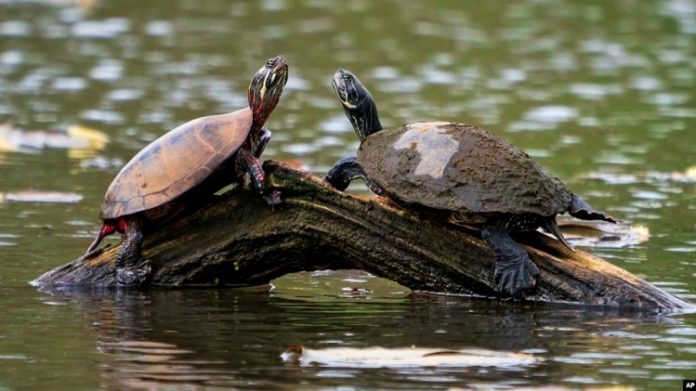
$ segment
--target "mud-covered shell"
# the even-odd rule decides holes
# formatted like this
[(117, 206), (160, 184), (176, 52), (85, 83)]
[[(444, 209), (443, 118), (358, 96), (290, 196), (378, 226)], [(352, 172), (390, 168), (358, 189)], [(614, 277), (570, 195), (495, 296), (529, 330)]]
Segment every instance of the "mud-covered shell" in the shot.
[(372, 134), (363, 141), (358, 152), (358, 160), (369, 178), (381, 186), (390, 196), (400, 202), (444, 210), (480, 213), (536, 214), (546, 216), (564, 212), (569, 208), (572, 195), (558, 179), (552, 177), (525, 153), (504, 140), (483, 130), (466, 124), (443, 122), (422, 122), (406, 125), (398, 129), (385, 130)]
[(101, 219), (106, 220), (136, 213), (158, 207), (176, 198), (199, 184), (213, 173), (225, 161), (237, 152), (249, 134), (252, 122), (252, 112), (248, 107), (231, 113), (199, 118), (181, 125), (158, 138), (143, 149), (126, 164), (108, 187), (101, 210)]

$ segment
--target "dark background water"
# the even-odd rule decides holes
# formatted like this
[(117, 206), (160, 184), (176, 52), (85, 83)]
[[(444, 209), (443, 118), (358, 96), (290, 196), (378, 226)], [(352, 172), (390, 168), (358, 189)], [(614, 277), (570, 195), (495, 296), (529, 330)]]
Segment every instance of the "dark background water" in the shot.
[[(594, 247), (591, 251), (684, 298), (695, 299), (696, 227), (696, 2), (690, 0), (461, 2), (333, 1), (196, 1), (0, 0), (0, 255), (0, 389), (231, 388), (442, 388), (451, 387), (508, 388), (549, 385), (573, 388), (617, 384), (643, 389), (679, 389), (683, 378), (696, 377), (696, 319), (693, 315), (657, 316), (534, 305), (504, 305), (461, 298), (410, 294), (402, 287), (355, 272), (318, 273), (288, 276), (267, 287), (248, 290), (157, 290), (149, 292), (42, 292), (26, 284), (40, 274), (82, 254), (98, 227), (98, 209), (106, 187), (124, 162), (161, 133), (192, 118), (244, 107), (249, 79), (267, 57), (283, 53), (291, 65), (286, 93), (267, 124), (275, 133), (265, 157), (296, 160), (323, 174), (338, 158), (354, 153), (358, 143), (328, 84), (338, 65), (354, 71), (373, 91), (385, 127), (421, 120), (448, 120), (475, 123), (517, 144), (594, 205), (649, 233), (649, 240), (632, 246)], [(278, 356), (287, 346), (300, 343), (314, 349), (336, 347), (423, 347), (458, 349), (467, 347), (530, 352), (543, 360), (537, 365), (506, 368), (357, 368), (334, 365), (300, 367), (284, 364)], [(19, 202), (26, 192), (72, 192), (79, 202), (53, 196), (46, 202)], [(352, 287), (366, 288), (366, 295), (345, 293)]]

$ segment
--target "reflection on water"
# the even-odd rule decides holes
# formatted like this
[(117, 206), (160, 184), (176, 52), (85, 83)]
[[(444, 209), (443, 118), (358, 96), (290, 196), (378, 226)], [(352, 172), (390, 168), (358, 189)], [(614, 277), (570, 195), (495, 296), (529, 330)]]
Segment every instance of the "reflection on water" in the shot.
[[(83, 329), (96, 346), (96, 360), (100, 386), (107, 389), (187, 389), (191, 387), (276, 388), (293, 389), (298, 383), (313, 387), (334, 387), (346, 383), (358, 388), (427, 389), (475, 383), (484, 388), (508, 386), (608, 384), (685, 377), (694, 365), (691, 354), (696, 350), (696, 327), (679, 318), (638, 315), (623, 316), (619, 313), (537, 305), (529, 307), (429, 295), (377, 300), (346, 298), (330, 301), (317, 297), (276, 297), (263, 290), (158, 290), (147, 292), (117, 291), (75, 291), (39, 294), (43, 302), (64, 306), (77, 315), (77, 326)], [(282, 360), (281, 355), (289, 346), (297, 344), (307, 347), (306, 355), (317, 363), (300, 367)], [(4, 358), (8, 367), (14, 367), (20, 359)], [(424, 352), (417, 361), (413, 352)], [(290, 276), (285, 284), (296, 286)], [(343, 275), (352, 280), (353, 272)]]
[[(25, 284), (43, 272), (80, 255), (99, 227), (98, 210), (105, 188), (126, 160), (159, 135), (192, 118), (230, 111), (246, 104), (247, 82), (260, 60), (283, 52), (293, 69), (282, 100), (267, 124), (275, 132), (265, 156), (291, 160), (322, 174), (339, 158), (354, 154), (358, 143), (328, 84), (338, 66), (354, 70), (373, 91), (386, 127), (427, 120), (467, 122), (484, 127), (518, 145), (596, 207), (615, 215), (631, 227), (643, 227), (632, 242), (590, 241), (595, 253), (683, 297), (695, 299), (696, 210), (694, 170), (696, 114), (696, 6), (692, 0), (603, 2), (533, 0), (512, 2), (228, 1), (151, 0), (0, 0), (0, 125), (0, 194), (29, 194), (36, 198), (0, 204), (0, 388), (113, 389), (263, 388), (332, 387), (424, 389), (454, 387), (498, 388), (548, 384), (571, 388), (615, 384), (654, 389), (673, 389), (694, 372), (694, 317), (639, 317), (566, 308), (485, 303), (458, 298), (411, 295), (402, 287), (355, 272), (302, 274), (275, 281), (273, 291), (158, 291), (143, 293), (39, 293)], [(508, 370), (485, 368), (395, 368), (297, 367), (284, 364), (278, 357), (288, 346), (299, 344), (313, 349), (422, 347), (451, 350), (473, 347), (498, 351), (524, 351), (544, 359), (542, 364)]]

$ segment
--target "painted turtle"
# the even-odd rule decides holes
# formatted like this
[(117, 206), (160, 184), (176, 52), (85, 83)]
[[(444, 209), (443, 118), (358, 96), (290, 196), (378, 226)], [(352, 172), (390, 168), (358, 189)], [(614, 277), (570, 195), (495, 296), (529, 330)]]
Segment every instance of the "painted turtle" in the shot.
[(262, 126), (277, 104), (288, 77), (288, 65), (284, 56), (278, 56), (268, 60), (255, 74), (248, 89), (249, 107), (226, 114), (198, 118), (179, 126), (158, 138), (143, 149), (126, 164), (108, 187), (101, 209), (102, 228), (87, 251), (85, 258), (91, 256), (104, 237), (115, 232), (123, 233), (124, 237), (116, 262), (116, 277), (118, 285), (139, 285), (145, 282), (151, 271), (151, 266), (142, 257), (143, 228), (156, 221), (161, 221), (181, 209), (190, 201), (209, 195), (233, 182), (241, 183), (246, 172), (250, 174), (251, 183), (269, 205), (273, 206), (280, 203), (280, 192), (265, 190), (265, 175), (258, 160), (271, 136), (271, 132)]
[(419, 122), (388, 130), (382, 130), (374, 100), (368, 91), (354, 75), (340, 68), (332, 79), (332, 85), (347, 116), (361, 140), (358, 156), (340, 159), (326, 176), (326, 181), (339, 190), (344, 190), (354, 178), (363, 178), (373, 192), (387, 197), (400, 205), (434, 211), (447, 212), (448, 220), (456, 224), (472, 224), (480, 226), (482, 237), (495, 255), (495, 281), (503, 296), (520, 297), (535, 287), (540, 272), (523, 249), (508, 232), (534, 230), (540, 227), (549, 232), (570, 248), (559, 229), (555, 218), (557, 214), (566, 212), (580, 219), (616, 222), (612, 217), (595, 210), (565, 187), (561, 181), (551, 176), (525, 153), (504, 140), (484, 130), (466, 124), (447, 122)]

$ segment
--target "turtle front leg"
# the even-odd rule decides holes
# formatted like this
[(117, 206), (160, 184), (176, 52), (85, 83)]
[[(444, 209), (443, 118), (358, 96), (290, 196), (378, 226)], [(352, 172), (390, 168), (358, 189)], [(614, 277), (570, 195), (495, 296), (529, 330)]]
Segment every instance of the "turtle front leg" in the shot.
[(125, 227), (124, 232), (124, 236), (119, 253), (116, 260), (116, 280), (118, 285), (123, 286), (139, 286), (144, 284), (149, 277), (151, 272), (151, 267), (150, 263), (142, 259), (142, 248), (143, 240), (142, 223), (139, 218), (132, 216), (122, 217), (119, 223)]
[(570, 206), (568, 210), (569, 214), (579, 219), (586, 220), (599, 220), (606, 221), (615, 224), (619, 222), (611, 216), (603, 212), (598, 211), (593, 208), (585, 201), (577, 195), (573, 194)]
[(384, 190), (373, 181), (368, 178), (364, 170), (358, 162), (356, 157), (347, 157), (337, 161), (333, 167), (328, 172), (324, 179), (327, 182), (336, 189), (340, 191), (344, 191), (354, 179), (361, 178), (363, 179), (367, 187), (374, 193), (378, 195), (384, 195)]
[(272, 207), (279, 205), (281, 203), (280, 192), (279, 190), (266, 191), (265, 184), (266, 177), (261, 165), (257, 159), (249, 150), (243, 148), (238, 151), (238, 163), (243, 165), (244, 171), (249, 173), (251, 182), (254, 188), (260, 193), (267, 204)]
[(535, 287), (540, 274), (539, 270), (536, 266), (529, 258), (527, 253), (508, 233), (504, 222), (500, 219), (492, 219), (485, 223), (481, 230), (481, 236), (493, 252), (495, 257), (495, 269), (494, 278), (499, 290), (504, 297), (521, 298)]
[(266, 128), (262, 128), (256, 141), (254, 152), (254, 155), (257, 159), (260, 158), (271, 138), (272, 134), (270, 130)]

